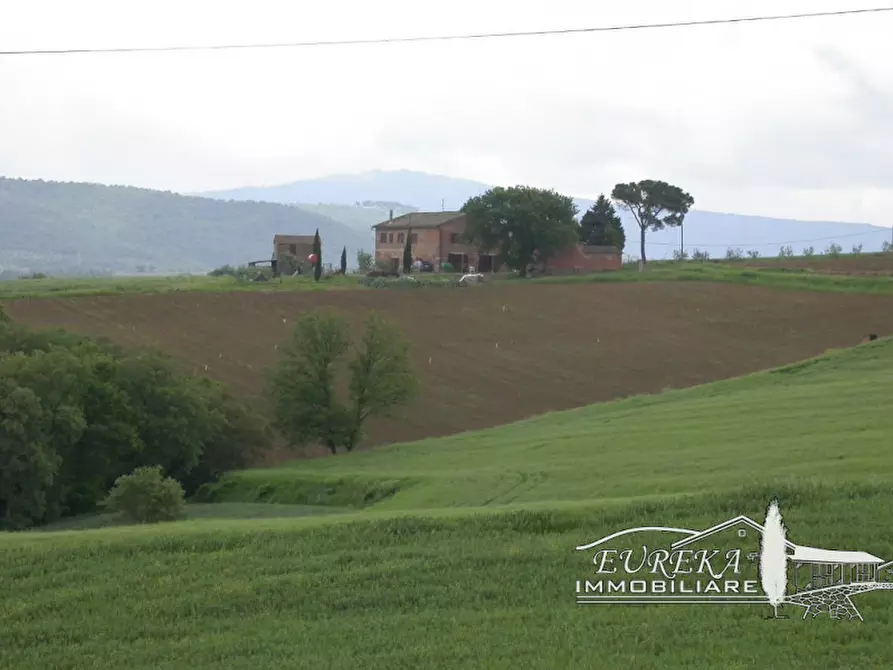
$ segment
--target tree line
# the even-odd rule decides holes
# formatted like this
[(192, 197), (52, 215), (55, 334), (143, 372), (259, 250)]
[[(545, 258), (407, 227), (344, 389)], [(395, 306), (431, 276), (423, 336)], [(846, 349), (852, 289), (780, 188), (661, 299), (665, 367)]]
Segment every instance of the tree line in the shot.
[(610, 201), (603, 193), (578, 221), (579, 210), (571, 197), (560, 194), (553, 190), (522, 186), (492, 188), (481, 195), (469, 199), (460, 210), (466, 215), (465, 241), (484, 249), (498, 252), (506, 266), (525, 277), (532, 266), (542, 265), (572, 243), (581, 242), (588, 245), (613, 246), (622, 252), (626, 243), (626, 236), (615, 206), (631, 213), (640, 230), (640, 250), (642, 262), (647, 262), (645, 251), (646, 232), (681, 225), (694, 203), (693, 197), (679, 187), (663, 181), (647, 179), (643, 181), (617, 184), (611, 192)]
[[(365, 421), (373, 415), (386, 415), (412, 398), (418, 384), (409, 363), (408, 346), (399, 331), (374, 313), (358, 338), (354, 338), (346, 321), (329, 312), (310, 312), (301, 318), (281, 350), (280, 360), (269, 371), (266, 393), (269, 411), (261, 414), (233, 398), (219, 382), (184, 373), (169, 357), (153, 349), (125, 349), (112, 343), (59, 330), (34, 331), (11, 321), (0, 308), (0, 529), (17, 530), (99, 510), (106, 505), (132, 507), (167, 500), (177, 505), (174, 481), (190, 496), (204, 484), (215, 481), (226, 471), (249, 467), (279, 434), (290, 445), (322, 444), (333, 453), (353, 450), (363, 437)], [(354, 339), (358, 340), (350, 360), (344, 361)], [(339, 400), (338, 390), (345, 387), (347, 400)], [(164, 510), (147, 515), (166, 519)]]

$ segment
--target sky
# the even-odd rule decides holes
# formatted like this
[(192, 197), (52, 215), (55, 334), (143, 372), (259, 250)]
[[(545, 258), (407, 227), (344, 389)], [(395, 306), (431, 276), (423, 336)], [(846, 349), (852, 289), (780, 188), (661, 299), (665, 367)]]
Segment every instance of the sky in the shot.
[[(731, 25), (485, 40), (175, 53), (0, 56), (0, 176), (122, 184), (182, 192), (277, 184), (306, 178), (379, 169), (411, 169), (502, 185), (527, 184), (592, 199), (619, 183), (653, 177), (677, 184), (695, 196), (695, 209), (813, 220), (831, 220), (893, 225), (893, 66), (887, 44), (893, 29), (893, 13)], [(78, 0), (1, 0), (0, 50), (192, 45), (375, 38), (575, 28), (879, 7), (882, 0), (857, 0), (616, 0), (454, 0), (438, 3), (409, 0), (327, 0), (323, 2), (256, 0)]]

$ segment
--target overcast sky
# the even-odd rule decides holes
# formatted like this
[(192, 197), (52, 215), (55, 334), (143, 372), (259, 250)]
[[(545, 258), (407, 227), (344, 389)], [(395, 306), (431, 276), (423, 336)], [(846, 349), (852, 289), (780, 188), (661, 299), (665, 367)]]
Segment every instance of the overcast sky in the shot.
[[(135, 185), (178, 192), (273, 184), (334, 173), (406, 168), (506, 185), (520, 183), (553, 188), (577, 197), (594, 197), (621, 181), (658, 177), (690, 190), (699, 209), (798, 218), (893, 224), (893, 64), (888, 55), (893, 13), (769, 23), (453, 42), (178, 53), (0, 57), (0, 175)], [(633, 0), (455, 0), (437, 3), (414, 0), (329, 0), (317, 2), (258, 0), (26, 0), (0, 0), (0, 50), (328, 40), (583, 27), (876, 7), (880, 0)]]

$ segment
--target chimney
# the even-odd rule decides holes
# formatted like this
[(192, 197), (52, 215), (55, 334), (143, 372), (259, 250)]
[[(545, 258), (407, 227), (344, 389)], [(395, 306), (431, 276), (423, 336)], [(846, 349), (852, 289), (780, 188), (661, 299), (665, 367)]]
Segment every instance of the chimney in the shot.
[(390, 209), (389, 212), (389, 222), (393, 220), (393, 209)]

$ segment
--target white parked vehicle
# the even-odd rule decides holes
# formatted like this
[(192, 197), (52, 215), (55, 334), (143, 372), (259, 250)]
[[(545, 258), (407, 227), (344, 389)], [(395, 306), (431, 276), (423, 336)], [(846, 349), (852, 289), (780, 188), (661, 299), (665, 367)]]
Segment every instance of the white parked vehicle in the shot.
[(461, 277), (458, 283), (461, 284), (472, 284), (481, 283), (485, 281), (485, 276), (481, 273), (476, 273), (472, 274), (466, 274)]

